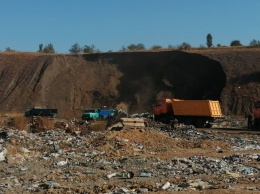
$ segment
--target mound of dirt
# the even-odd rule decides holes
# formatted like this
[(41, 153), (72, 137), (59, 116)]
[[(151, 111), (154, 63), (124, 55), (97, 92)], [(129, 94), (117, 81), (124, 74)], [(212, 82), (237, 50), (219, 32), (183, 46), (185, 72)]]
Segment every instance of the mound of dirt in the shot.
[(105, 152), (107, 157), (116, 158), (121, 158), (125, 156), (136, 156), (148, 158), (158, 158), (166, 160), (169, 160), (176, 157), (189, 157), (196, 153), (200, 153), (202, 155), (210, 157), (212, 156), (216, 156), (216, 148), (222, 148), (226, 153), (230, 150), (230, 145), (222, 141), (218, 141), (206, 140), (197, 142), (184, 140), (176, 138), (172, 138), (167, 135), (163, 132), (157, 131), (151, 128), (139, 129), (126, 129), (119, 131), (112, 131), (105, 135), (98, 136), (91, 141), (90, 144), (99, 150)]
[(123, 105), (130, 113), (151, 111), (151, 107), (156, 97), (167, 97), (185, 99), (205, 99), (220, 100), (224, 114), (228, 114), (242, 116), (246, 115), (254, 100), (260, 97), (260, 60), (259, 55), (260, 49), (252, 48), (251, 49), (203, 50), (183, 52), (179, 51), (141, 52), (102, 53), (79, 55), (52, 55), (36, 53), (0, 53), (0, 106), (1, 112), (18, 112), (23, 113), (27, 108), (36, 106), (58, 108), (58, 117), (62, 118), (79, 119), (84, 109), (101, 107), (105, 106), (113, 108)]

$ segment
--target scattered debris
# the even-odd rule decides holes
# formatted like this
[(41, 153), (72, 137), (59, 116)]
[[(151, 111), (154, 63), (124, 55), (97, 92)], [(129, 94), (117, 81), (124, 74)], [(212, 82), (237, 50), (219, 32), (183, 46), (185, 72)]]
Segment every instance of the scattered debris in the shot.
[[(47, 190), (51, 192), (63, 193), (68, 191), (72, 193), (134, 193), (186, 191), (216, 189), (229, 189), (239, 183), (249, 183), (253, 185), (244, 189), (249, 190), (259, 190), (260, 175), (260, 159), (259, 148), (260, 136), (248, 133), (227, 133), (222, 131), (206, 130), (200, 130), (190, 126), (186, 126), (180, 123), (174, 127), (154, 121), (150, 116), (140, 114), (127, 119), (122, 115), (112, 119), (109, 123), (114, 125), (121, 122), (123, 126), (118, 130), (106, 130), (107, 125), (101, 124), (98, 129), (90, 125), (99, 125), (95, 123), (85, 123), (74, 119), (70, 121), (53, 119), (47, 120), (35, 118), (35, 126), (27, 131), (18, 130), (13, 127), (0, 128), (0, 193), (43, 192)], [(133, 123), (138, 125), (128, 124), (124, 123)]]

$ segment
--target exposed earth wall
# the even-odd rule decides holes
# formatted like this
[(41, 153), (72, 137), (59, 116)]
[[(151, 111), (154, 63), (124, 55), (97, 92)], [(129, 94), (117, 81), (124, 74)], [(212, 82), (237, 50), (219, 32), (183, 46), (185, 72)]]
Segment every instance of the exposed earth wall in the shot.
[(66, 118), (79, 118), (83, 109), (100, 107), (105, 106), (111, 108), (127, 108), (130, 113), (150, 111), (156, 97), (167, 97), (185, 99), (207, 99), (220, 100), (223, 113), (240, 116), (245, 116), (255, 100), (260, 98), (260, 49), (230, 50), (196, 51), (190, 51), (186, 52), (178, 51), (142, 52), (102, 53), (78, 55), (71, 55), (59, 54), (53, 55), (33, 53), (0, 53), (0, 109), (2, 113), (11, 112), (23, 112), (28, 107), (43, 106), (53, 108), (58, 108), (58, 116)]

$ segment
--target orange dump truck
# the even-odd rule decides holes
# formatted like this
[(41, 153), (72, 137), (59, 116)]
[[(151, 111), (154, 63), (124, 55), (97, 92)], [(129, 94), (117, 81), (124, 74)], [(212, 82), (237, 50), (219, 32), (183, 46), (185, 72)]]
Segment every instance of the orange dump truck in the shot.
[(158, 99), (155, 104), (153, 108), (153, 112), (155, 119), (155, 120), (160, 121), (164, 123), (170, 123), (171, 119), (172, 120), (178, 119), (178, 123), (183, 123), (187, 125), (193, 125), (199, 128), (206, 127), (210, 127), (210, 122), (213, 122), (215, 118), (219, 118), (223, 116), (222, 115), (220, 104), (219, 101), (207, 100), (191, 100), (169, 99)]

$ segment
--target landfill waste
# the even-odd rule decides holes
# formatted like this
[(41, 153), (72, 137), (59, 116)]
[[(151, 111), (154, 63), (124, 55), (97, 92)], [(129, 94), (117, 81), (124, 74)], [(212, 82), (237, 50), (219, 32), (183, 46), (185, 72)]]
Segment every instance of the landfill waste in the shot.
[(112, 173), (107, 175), (108, 180), (109, 179), (113, 177), (118, 177), (122, 178), (131, 179), (134, 177), (134, 173), (132, 172), (123, 172), (119, 173)]
[(7, 153), (7, 150), (6, 149), (2, 149), (1, 151), (0, 149), (0, 161), (4, 161)]
[(192, 188), (197, 188), (202, 190), (203, 189), (207, 189), (213, 186), (208, 184), (210, 183), (206, 182), (205, 182), (200, 179), (195, 179), (197, 180), (189, 180), (188, 182), (189, 186), (194, 187)]
[(204, 190), (207, 194), (207, 190), (228, 190), (239, 187), (242, 194), (246, 190), (259, 191), (260, 177), (260, 132), (223, 131), (211, 129), (203, 130), (197, 129), (193, 126), (187, 126), (180, 123), (175, 129), (171, 126), (157, 122), (145, 115), (133, 117), (144, 119), (145, 127), (134, 126), (125, 126), (119, 130), (89, 130), (86, 124), (73, 120), (58, 121), (52, 125), (54, 127), (48, 129), (44, 120), (32, 130), (24, 131), (11, 127), (0, 127), (0, 193), (105, 193), (117, 193), (182, 192), (186, 191), (190, 193), (197, 190)]
[(63, 166), (67, 164), (68, 162), (67, 158), (66, 161), (61, 161), (57, 162), (57, 164), (55, 165), (59, 166)]
[(117, 173), (112, 173), (108, 175), (107, 176), (108, 180), (109, 179), (113, 177), (117, 176)]
[(140, 177), (151, 177), (152, 175), (152, 173), (146, 172), (141, 172), (140, 175)]
[(166, 182), (162, 187), (163, 190), (165, 190), (169, 188), (170, 187), (170, 183), (168, 182)]

